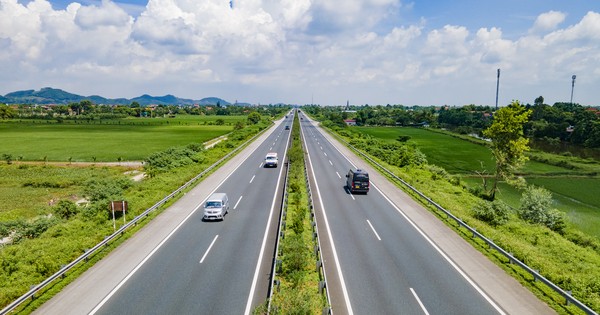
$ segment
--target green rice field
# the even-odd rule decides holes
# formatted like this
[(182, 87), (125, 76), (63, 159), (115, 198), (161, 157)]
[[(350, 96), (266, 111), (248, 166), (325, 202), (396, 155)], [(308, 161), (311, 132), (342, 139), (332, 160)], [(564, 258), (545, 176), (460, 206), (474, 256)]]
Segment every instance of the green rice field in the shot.
[[(534, 161), (528, 161), (521, 171), (527, 183), (543, 187), (552, 193), (556, 208), (566, 213), (573, 224), (586, 233), (600, 238), (600, 194), (600, 177), (580, 176), (578, 171)], [(395, 128), (383, 127), (357, 127), (356, 129), (371, 136), (389, 141), (395, 141), (401, 135), (406, 135), (412, 138), (408, 141), (414, 143), (427, 157), (428, 162), (442, 167), (452, 174), (461, 174), (463, 182), (470, 186), (481, 185), (482, 181), (473, 172), (481, 170), (482, 162), (488, 174), (493, 174), (494, 162), (490, 151), (487, 147), (444, 134), (420, 128), (413, 128), (399, 127)], [(516, 209), (520, 203), (521, 191), (501, 182), (497, 196)], [(564, 174), (558, 177), (551, 174)], [(597, 172), (600, 173), (600, 165)]]
[[(69, 121), (64, 123), (28, 122), (10, 122), (0, 123), (0, 154), (10, 154), (14, 160), (21, 159), (25, 161), (51, 161), (98, 162), (142, 160), (151, 153), (171, 147), (203, 142), (226, 134), (233, 130), (233, 124), (238, 121), (245, 121), (247, 116), (184, 116), (180, 118), (168, 119), (126, 119), (115, 121), (99, 123), (76, 123)], [(213, 123), (218, 119), (224, 119), (225, 125), (219, 125)]]
[[(442, 167), (451, 174), (472, 174), (476, 171), (486, 170), (488, 174), (493, 173), (495, 164), (490, 150), (484, 146), (452, 137), (452, 136), (427, 130), (422, 128), (398, 127), (357, 127), (357, 130), (375, 137), (389, 141), (395, 141), (401, 135), (411, 136), (410, 142), (416, 143), (418, 147), (427, 157), (428, 162)], [(533, 161), (528, 161), (521, 172), (528, 174), (542, 174), (554, 172), (567, 173), (572, 172), (567, 169)]]

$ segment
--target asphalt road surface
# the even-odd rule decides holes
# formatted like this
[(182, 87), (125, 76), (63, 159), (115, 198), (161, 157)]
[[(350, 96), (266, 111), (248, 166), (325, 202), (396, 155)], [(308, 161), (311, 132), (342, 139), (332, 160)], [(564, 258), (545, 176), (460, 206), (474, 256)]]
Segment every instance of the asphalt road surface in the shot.
[[(302, 114), (302, 128), (311, 168), (309, 174), (316, 174), (312, 184), (317, 189), (315, 204), (328, 287), (331, 295), (332, 313), (336, 314), (550, 314), (555, 313), (532, 294), (494, 265), (448, 228), (399, 189), (392, 185), (352, 153), (340, 145)], [(346, 175), (351, 168), (365, 168), (371, 176), (371, 188), (367, 195), (350, 194), (346, 187)]]
[[(249, 314), (253, 308), (265, 302), (269, 284), (274, 248), (275, 234), (281, 203), (281, 189), (284, 161), (291, 131), (284, 129), (285, 125), (291, 125), (292, 116), (288, 116), (215, 173), (207, 178), (144, 228), (38, 310), (38, 314)], [(230, 209), (223, 221), (202, 222), (202, 203), (213, 192), (223, 192), (229, 195)], [(280, 165), (276, 168), (263, 168), (263, 161), (267, 152), (278, 152)]]

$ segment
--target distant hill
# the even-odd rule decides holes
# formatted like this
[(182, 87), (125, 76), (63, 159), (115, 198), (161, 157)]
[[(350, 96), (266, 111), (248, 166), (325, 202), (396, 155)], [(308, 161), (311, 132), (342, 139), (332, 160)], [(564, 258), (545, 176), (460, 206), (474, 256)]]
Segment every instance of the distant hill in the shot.
[(67, 92), (60, 89), (45, 87), (38, 91), (30, 90), (17, 91), (9, 93), (4, 96), (0, 96), (0, 103), (15, 104), (66, 104), (88, 100), (96, 104), (106, 104), (127, 105), (136, 102), (143, 106), (155, 104), (156, 105), (191, 105), (195, 104), (204, 105), (216, 105), (218, 104), (226, 106), (231, 104), (225, 100), (215, 97), (204, 98), (200, 100), (184, 99), (169, 94), (164, 96), (151, 96), (147, 94), (131, 99), (122, 98), (110, 99), (97, 95), (87, 96), (83, 96)]
[(208, 97), (202, 99), (197, 103), (200, 105), (215, 105), (219, 104), (223, 106), (227, 106), (231, 105), (230, 103), (222, 99), (214, 97)]

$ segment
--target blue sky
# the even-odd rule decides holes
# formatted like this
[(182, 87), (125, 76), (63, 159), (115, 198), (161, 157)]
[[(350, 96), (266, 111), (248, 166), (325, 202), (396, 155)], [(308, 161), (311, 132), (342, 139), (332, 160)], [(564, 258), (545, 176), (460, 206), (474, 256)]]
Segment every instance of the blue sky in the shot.
[(496, 70), (501, 69), (499, 104), (504, 105), (515, 99), (527, 103), (542, 95), (549, 104), (570, 99), (572, 73), (577, 75), (573, 101), (586, 105), (600, 105), (597, 89), (600, 84), (600, 2), (579, 0), (491, 1), (460, 0), (456, 1), (344, 0), (343, 5), (331, 0), (234, 0), (234, 8), (230, 9), (228, 0), (112, 1), (83, 0), (76, 3), (62, 0), (50, 1), (0, 0), (0, 67), (15, 76), (0, 76), (0, 93), (51, 86), (84, 95), (98, 94), (109, 97), (134, 97), (146, 93), (154, 95), (172, 94), (187, 98), (220, 97), (227, 100), (266, 104), (279, 102), (305, 104), (312, 101), (325, 105), (356, 104), (453, 105), (478, 104), (491, 106), (495, 102)]

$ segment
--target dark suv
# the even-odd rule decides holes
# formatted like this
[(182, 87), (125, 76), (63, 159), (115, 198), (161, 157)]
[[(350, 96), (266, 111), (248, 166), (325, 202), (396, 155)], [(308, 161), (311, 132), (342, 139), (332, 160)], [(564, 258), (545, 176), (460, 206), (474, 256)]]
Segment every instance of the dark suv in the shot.
[(353, 170), (351, 168), (346, 176), (347, 178), (347, 187), (351, 193), (360, 192), (367, 194), (369, 190), (369, 176), (367, 172), (363, 170), (359, 169)]

